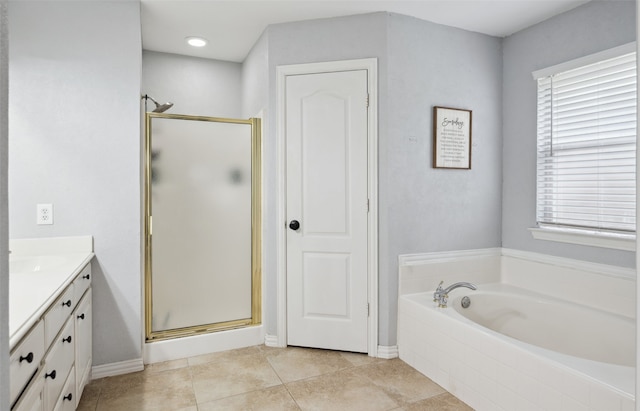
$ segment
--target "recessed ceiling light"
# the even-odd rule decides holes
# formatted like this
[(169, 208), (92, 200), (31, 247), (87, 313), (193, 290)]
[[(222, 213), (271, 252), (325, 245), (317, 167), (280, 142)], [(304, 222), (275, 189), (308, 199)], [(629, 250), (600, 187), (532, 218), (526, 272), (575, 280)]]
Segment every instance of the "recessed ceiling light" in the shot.
[(194, 47), (203, 47), (207, 45), (208, 41), (205, 39), (201, 37), (188, 37), (184, 40), (186, 40), (188, 44)]

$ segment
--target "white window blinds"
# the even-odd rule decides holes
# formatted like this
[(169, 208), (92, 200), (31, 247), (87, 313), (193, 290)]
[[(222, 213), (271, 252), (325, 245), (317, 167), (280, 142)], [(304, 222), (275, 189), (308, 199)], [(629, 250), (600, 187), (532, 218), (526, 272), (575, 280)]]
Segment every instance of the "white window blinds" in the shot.
[(537, 135), (537, 220), (540, 227), (549, 226), (584, 228), (597, 231), (635, 232), (636, 184), (635, 180), (636, 154), (636, 53), (626, 54), (538, 78)]

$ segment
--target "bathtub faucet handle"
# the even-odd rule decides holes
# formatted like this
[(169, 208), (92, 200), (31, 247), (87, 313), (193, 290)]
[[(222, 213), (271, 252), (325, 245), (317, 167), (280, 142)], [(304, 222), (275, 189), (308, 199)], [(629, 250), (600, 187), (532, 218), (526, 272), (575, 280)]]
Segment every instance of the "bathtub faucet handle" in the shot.
[(435, 302), (439, 302), (442, 296), (442, 294), (441, 296), (443, 290), (442, 286), (444, 282), (443, 279), (439, 284), (436, 290), (433, 295), (433, 301)]
[(433, 298), (434, 296), (434, 302), (438, 302), (438, 306), (441, 308), (447, 308), (448, 294), (449, 292), (457, 288), (462, 287), (468, 288), (474, 290), (478, 289), (474, 284), (467, 282), (461, 282), (455, 283), (445, 289), (442, 289), (442, 281), (434, 293)]

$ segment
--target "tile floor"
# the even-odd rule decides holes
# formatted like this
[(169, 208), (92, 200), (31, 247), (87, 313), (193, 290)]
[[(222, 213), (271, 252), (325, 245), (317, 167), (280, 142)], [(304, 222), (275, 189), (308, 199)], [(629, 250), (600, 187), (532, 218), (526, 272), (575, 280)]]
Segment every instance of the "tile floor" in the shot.
[(294, 347), (282, 348), (256, 346), (149, 365), (141, 372), (95, 380), (86, 386), (78, 410), (109, 411), (161, 411), (266, 410), (336, 410), (340, 411), (363, 410), (403, 410), (408, 411), (427, 410), (450, 411), (472, 409), (399, 359), (387, 360), (371, 358), (365, 355)]

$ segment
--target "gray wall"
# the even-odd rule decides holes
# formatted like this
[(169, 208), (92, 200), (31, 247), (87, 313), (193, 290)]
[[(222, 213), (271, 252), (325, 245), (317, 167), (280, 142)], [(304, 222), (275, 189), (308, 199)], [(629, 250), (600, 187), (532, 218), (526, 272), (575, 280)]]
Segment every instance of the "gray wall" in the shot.
[[(179, 55), (155, 52), (145, 50), (142, 54), (142, 93), (150, 95), (160, 103), (171, 101), (175, 105), (166, 113), (235, 118), (241, 118), (241, 64)], [(150, 111), (155, 107), (151, 101), (147, 105)]]
[[(268, 31), (265, 31), (252, 48), (242, 65), (242, 112), (243, 117), (248, 118), (256, 116), (261, 111), (266, 109), (268, 103), (269, 83), (269, 68), (268, 63), (269, 59), (268, 50)], [(262, 126), (266, 128), (266, 123)], [(262, 195), (268, 195), (267, 192)]]
[[(10, 28), (10, 147), (9, 188), (10, 238), (93, 235), (97, 257), (93, 265), (94, 365), (141, 358), (141, 269), (140, 102), (141, 44), (139, 3), (133, 2), (55, 2), (10, 2)], [(54, 204), (54, 226), (35, 225), (36, 203), (49, 202)]]
[(535, 205), (536, 187), (536, 84), (532, 77), (533, 71), (634, 41), (636, 37), (635, 1), (595, 1), (547, 20), (504, 39), (503, 86), (504, 123), (503, 128), (503, 202), (502, 243), (504, 247), (596, 262), (635, 267), (635, 253), (608, 249), (534, 240), (527, 229), (536, 225)]
[(277, 283), (276, 260), (278, 251), (276, 247), (278, 207), (283, 207), (276, 200), (277, 189), (276, 120), (276, 68), (280, 65), (378, 57), (380, 106), (379, 115), (380, 138), (384, 139), (387, 117), (384, 107), (387, 98), (386, 81), (386, 33), (387, 13), (378, 13), (341, 18), (316, 20), (275, 25), (267, 28), (268, 54), (268, 72), (269, 86), (267, 119), (263, 144), (263, 176), (265, 199), (263, 223), (264, 235), (263, 242), (264, 262), (263, 271), (265, 300), (264, 304), (266, 311), (264, 316), (268, 334), (277, 335)]
[[(3, 0), (0, 4), (0, 250), (5, 250), (0, 253), (0, 370), (9, 370), (9, 346), (8, 323), (9, 319), (8, 304), (9, 275), (8, 262), (8, 191), (7, 186), (8, 176), (8, 94), (8, 9), (7, 2)], [(0, 411), (8, 411), (10, 406), (8, 401), (9, 395), (9, 372), (1, 372), (0, 377)]]
[[(501, 71), (501, 39), (431, 23), (410, 17), (391, 14), (388, 18), (388, 99), (383, 107), (387, 111), (388, 126), (381, 138), (379, 147), (380, 169), (380, 345), (395, 345), (396, 339), (398, 272), (397, 259), (400, 254), (497, 247), (501, 245), (501, 118)], [(432, 106), (444, 106), (472, 110), (472, 170), (432, 169)]]
[[(398, 254), (500, 246), (501, 170), (501, 43), (500, 39), (435, 24), (406, 16), (384, 13), (276, 25), (267, 29), (270, 90), (269, 107), (276, 107), (275, 73), (278, 65), (374, 57), (378, 57), (379, 85), (379, 263), (379, 345), (396, 344), (396, 325), (398, 274), (397, 261)], [(431, 114), (433, 104), (474, 109), (474, 142), (472, 171), (431, 169), (432, 126)], [(276, 332), (276, 294), (275, 255), (277, 203), (271, 198), (266, 209), (267, 236), (265, 243), (268, 334)], [(272, 110), (268, 117), (270, 124), (265, 142), (266, 192), (274, 192), (276, 187), (275, 114)]]

